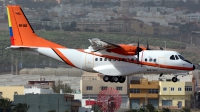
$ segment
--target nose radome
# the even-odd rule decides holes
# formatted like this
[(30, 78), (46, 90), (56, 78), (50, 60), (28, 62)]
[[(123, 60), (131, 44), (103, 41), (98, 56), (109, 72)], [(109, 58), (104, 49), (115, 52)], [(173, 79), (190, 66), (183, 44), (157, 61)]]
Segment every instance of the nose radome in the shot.
[(195, 66), (193, 64), (193, 70), (195, 70)]

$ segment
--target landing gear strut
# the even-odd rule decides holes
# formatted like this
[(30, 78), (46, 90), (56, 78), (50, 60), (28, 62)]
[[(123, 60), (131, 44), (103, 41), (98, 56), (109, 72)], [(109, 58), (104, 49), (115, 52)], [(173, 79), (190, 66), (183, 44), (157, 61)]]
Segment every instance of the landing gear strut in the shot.
[(160, 77), (164, 74), (162, 72), (159, 77)]
[(116, 82), (124, 83), (126, 79), (126, 77), (124, 76), (109, 76), (105, 75), (103, 78), (104, 82), (109, 82), (107, 81), (118, 83)]

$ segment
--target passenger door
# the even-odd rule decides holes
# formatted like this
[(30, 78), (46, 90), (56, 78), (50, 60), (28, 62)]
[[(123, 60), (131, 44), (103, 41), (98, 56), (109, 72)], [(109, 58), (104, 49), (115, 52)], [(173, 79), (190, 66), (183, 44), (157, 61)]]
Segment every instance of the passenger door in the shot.
[(88, 68), (93, 68), (94, 64), (94, 56), (90, 54), (86, 54), (85, 57), (85, 67)]

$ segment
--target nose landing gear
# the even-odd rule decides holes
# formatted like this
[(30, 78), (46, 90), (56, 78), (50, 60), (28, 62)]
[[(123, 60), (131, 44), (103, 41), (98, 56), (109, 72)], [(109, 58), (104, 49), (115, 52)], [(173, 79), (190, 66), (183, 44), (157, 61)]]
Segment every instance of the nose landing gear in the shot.
[(107, 81), (118, 83), (116, 82), (124, 83), (126, 79), (126, 77), (124, 76), (109, 76), (105, 75), (103, 78), (104, 82), (109, 82)]

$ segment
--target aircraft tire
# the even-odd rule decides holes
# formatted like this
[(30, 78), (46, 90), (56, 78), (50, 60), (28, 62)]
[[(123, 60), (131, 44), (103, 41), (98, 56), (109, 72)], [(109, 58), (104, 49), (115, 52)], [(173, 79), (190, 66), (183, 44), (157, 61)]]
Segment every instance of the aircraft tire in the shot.
[(119, 78), (119, 82), (122, 83), (124, 83), (126, 79), (124, 76), (120, 76)]
[(114, 76), (112, 79), (113, 81), (117, 83), (119, 81), (119, 77), (118, 76)]
[(110, 82), (114, 82), (113, 77), (114, 76), (109, 76), (109, 80)]
[(177, 82), (178, 78), (177, 80), (177, 77), (173, 77), (172, 80), (173, 82)]
[(110, 77), (105, 75), (103, 78), (104, 82), (108, 82), (110, 79)]

